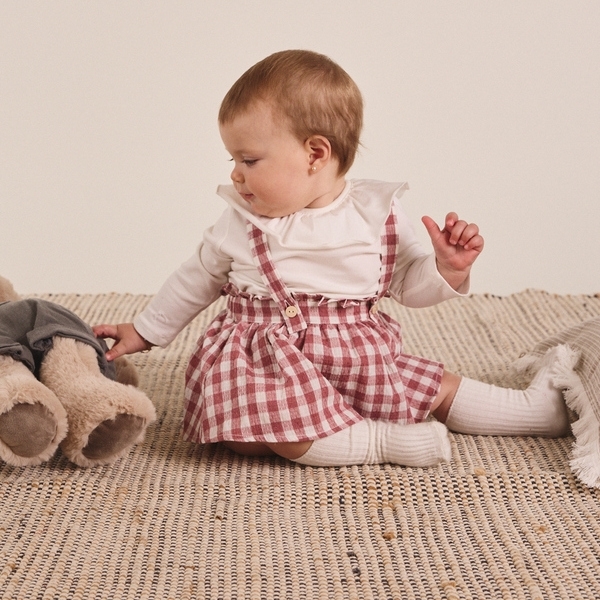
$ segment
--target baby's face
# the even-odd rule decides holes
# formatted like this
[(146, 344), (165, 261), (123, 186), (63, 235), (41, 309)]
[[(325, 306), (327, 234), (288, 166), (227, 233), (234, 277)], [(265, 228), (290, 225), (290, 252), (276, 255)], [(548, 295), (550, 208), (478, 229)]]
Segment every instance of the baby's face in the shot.
[(231, 174), (231, 178), (238, 193), (251, 207), (256, 214), (269, 217), (283, 217), (308, 207), (318, 207), (320, 199), (316, 186), (314, 174), (311, 170), (312, 151), (309, 143), (298, 140), (281, 120), (274, 120), (270, 106), (263, 102), (258, 102), (231, 121), (220, 126), (220, 133), (227, 150), (230, 154), (235, 165)]

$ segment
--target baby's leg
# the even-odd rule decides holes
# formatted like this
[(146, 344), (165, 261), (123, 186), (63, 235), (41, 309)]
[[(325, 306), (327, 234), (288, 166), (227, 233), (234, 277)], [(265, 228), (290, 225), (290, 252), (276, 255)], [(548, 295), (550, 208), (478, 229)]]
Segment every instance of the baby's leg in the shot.
[(294, 460), (304, 454), (311, 446), (313, 442), (299, 442), (277, 443), (243, 442), (226, 441), (222, 444), (234, 452), (247, 456), (267, 456), (278, 455), (282, 457)]
[(275, 454), (304, 465), (319, 466), (347, 466), (359, 464), (369, 464), (392, 463), (406, 466), (427, 467), (436, 465), (451, 458), (451, 448), (446, 427), (441, 423), (434, 421), (408, 425), (364, 419), (360, 422), (330, 436), (313, 441), (264, 444), (224, 442), (228, 448), (245, 455), (262, 455)]
[(499, 387), (448, 373), (444, 373), (441, 391), (433, 406), (433, 415), (446, 424), (451, 431), (477, 435), (535, 436), (558, 437), (569, 434), (569, 422), (567, 409), (561, 391), (552, 384), (553, 373), (557, 360), (556, 349), (551, 349), (544, 358), (539, 370), (527, 389), (521, 390)]
[(223, 445), (234, 452), (246, 456), (268, 456), (276, 454), (265, 444), (257, 442), (244, 442), (224, 441)]
[(441, 423), (434, 421), (405, 425), (384, 421), (365, 419), (328, 437), (295, 445), (271, 445), (271, 449), (277, 453), (301, 464), (316, 466), (347, 466), (361, 464), (375, 464), (388, 463), (416, 467), (427, 467), (436, 465), (451, 458), (451, 448), (447, 428)]

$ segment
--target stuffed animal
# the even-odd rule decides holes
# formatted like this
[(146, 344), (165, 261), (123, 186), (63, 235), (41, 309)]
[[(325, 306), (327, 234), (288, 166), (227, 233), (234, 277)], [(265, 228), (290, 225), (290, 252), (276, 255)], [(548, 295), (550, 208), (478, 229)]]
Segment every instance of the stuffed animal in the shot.
[(142, 441), (147, 426), (155, 420), (155, 409), (148, 397), (137, 388), (137, 374), (133, 365), (126, 359), (108, 363), (105, 358), (106, 344), (95, 337), (91, 328), (72, 312), (56, 304), (39, 299), (20, 299), (9, 281), (0, 276), (0, 460), (15, 466), (36, 465), (48, 460), (59, 446), (66, 457), (79, 466), (87, 467), (112, 463), (127, 452), (133, 444)]

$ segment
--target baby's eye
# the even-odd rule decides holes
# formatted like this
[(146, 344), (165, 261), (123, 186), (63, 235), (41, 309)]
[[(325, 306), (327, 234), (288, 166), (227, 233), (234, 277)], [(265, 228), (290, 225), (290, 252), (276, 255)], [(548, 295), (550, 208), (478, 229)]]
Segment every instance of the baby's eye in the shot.
[[(258, 159), (242, 159), (240, 162), (245, 165), (250, 167), (254, 165), (254, 164), (258, 162)], [(235, 162), (235, 158), (231, 158), (227, 160), (230, 162)]]

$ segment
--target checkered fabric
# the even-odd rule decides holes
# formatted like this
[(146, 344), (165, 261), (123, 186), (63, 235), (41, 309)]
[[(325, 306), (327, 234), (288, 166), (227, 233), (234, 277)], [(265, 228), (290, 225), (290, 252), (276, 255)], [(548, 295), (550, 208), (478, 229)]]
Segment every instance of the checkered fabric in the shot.
[(229, 297), (227, 310), (218, 315), (200, 339), (186, 371), (186, 405), (183, 424), (183, 437), (194, 442), (240, 441), (281, 442), (312, 440), (328, 436), (365, 418), (411, 423), (424, 420), (439, 389), (443, 368), (440, 363), (403, 354), (401, 326), (389, 316), (377, 311), (377, 302), (386, 292), (393, 273), (397, 240), (394, 213), (388, 218), (382, 238), (382, 273), (378, 296), (361, 301), (346, 300), (332, 301), (322, 297), (291, 294), (280, 279), (271, 257), (265, 234), (249, 223), (249, 237), (258, 269), (274, 298), (257, 298), (241, 292), (229, 283), (223, 290)]

